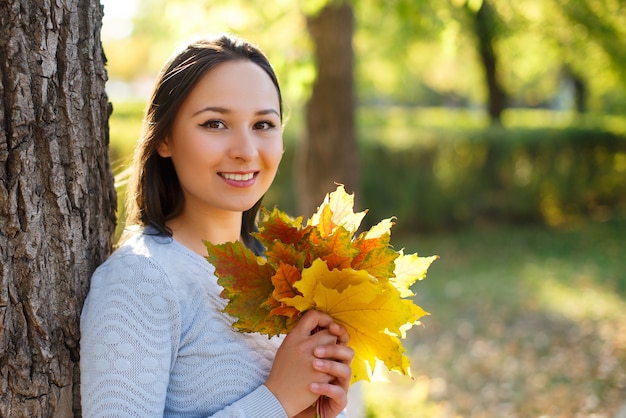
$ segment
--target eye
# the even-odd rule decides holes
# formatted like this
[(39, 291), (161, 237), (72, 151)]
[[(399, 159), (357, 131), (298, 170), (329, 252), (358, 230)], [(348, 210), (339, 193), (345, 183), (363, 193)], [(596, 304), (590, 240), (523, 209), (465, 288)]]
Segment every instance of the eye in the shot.
[(199, 125), (201, 126), (208, 129), (224, 129), (225, 127), (224, 123), (222, 121), (218, 120), (209, 120)]
[(255, 123), (254, 128), (254, 129), (261, 130), (267, 130), (275, 128), (276, 125), (273, 122), (269, 121), (263, 121)]

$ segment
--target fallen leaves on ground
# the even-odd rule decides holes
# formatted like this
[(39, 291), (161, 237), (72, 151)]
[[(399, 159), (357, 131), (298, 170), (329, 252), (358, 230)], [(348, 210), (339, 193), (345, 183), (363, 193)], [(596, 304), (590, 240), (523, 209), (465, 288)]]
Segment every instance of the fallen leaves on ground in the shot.
[[(432, 316), (425, 321), (425, 326), (413, 342), (412, 358), (413, 372), (420, 386), (421, 399), (410, 409), (410, 400), (404, 404), (403, 412), (390, 415), (379, 413), (376, 417), (413, 417), (412, 411), (428, 410), (430, 418), (470, 417), (474, 418), (529, 417), (574, 418), (578, 417), (613, 418), (626, 399), (626, 317), (608, 320), (597, 318), (577, 322), (541, 311), (515, 312), (503, 308), (497, 312), (475, 311), (467, 314), (453, 329), (446, 329)], [(400, 396), (411, 392), (411, 384), (395, 380), (391, 383), (375, 383), (368, 389), (373, 397), (379, 397), (386, 388)]]

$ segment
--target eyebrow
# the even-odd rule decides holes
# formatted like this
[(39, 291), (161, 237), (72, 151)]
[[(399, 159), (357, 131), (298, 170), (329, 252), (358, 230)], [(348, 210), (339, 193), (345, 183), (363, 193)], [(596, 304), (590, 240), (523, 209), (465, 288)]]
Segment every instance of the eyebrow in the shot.
[[(226, 114), (232, 113), (232, 110), (225, 108), (217, 106), (208, 106), (197, 111), (192, 115), (195, 116), (204, 112), (215, 112), (219, 113)], [(263, 109), (256, 112), (255, 111), (255, 115), (261, 115), (274, 114), (279, 117), (281, 116), (278, 111), (272, 108), (267, 109)]]

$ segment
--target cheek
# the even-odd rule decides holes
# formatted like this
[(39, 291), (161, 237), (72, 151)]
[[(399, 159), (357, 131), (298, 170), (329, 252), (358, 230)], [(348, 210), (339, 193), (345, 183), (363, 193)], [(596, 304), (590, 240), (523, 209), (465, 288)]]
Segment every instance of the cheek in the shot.
[(171, 155), (181, 162), (191, 165), (199, 165), (203, 166), (208, 164), (212, 164), (224, 154), (224, 146), (222, 142), (210, 140), (196, 131), (192, 130), (179, 130), (170, 147)]
[(278, 165), (282, 159), (284, 152), (284, 146), (283, 141), (281, 136), (279, 140), (278, 139), (274, 145), (273, 144), (272, 151), (273, 161), (274, 161), (276, 165)]
[(172, 161), (181, 182), (187, 182), (193, 179), (204, 176), (213, 168), (216, 163), (215, 159), (216, 153), (215, 149), (205, 146), (198, 146), (194, 143), (184, 142), (186, 143), (179, 142), (175, 148), (170, 147)]
[(284, 147), (282, 141), (281, 142), (277, 147), (275, 152), (275, 156), (276, 164), (278, 165), (281, 161), (284, 154)]

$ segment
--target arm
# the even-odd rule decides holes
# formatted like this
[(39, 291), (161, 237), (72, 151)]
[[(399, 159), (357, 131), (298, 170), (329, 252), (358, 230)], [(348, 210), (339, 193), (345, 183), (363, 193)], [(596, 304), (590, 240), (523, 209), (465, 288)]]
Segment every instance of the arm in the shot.
[[(88, 417), (123, 416), (162, 417), (171, 400), (168, 396), (168, 383), (178, 355), (186, 323), (182, 319), (186, 314), (180, 310), (189, 305), (184, 301), (179, 301), (175, 290), (164, 271), (150, 259), (131, 256), (124, 256), (106, 264), (94, 274), (90, 291), (83, 309), (81, 320), (81, 388), (83, 415)], [(250, 392), (228, 405), (219, 406), (202, 414), (217, 417), (284, 417), (285, 413), (279, 401), (265, 386), (250, 387)], [(203, 374), (200, 381), (191, 384), (198, 388), (207, 388), (202, 384), (211, 381), (210, 375)], [(209, 390), (201, 396), (213, 396), (212, 401), (218, 399)], [(191, 408), (199, 408), (197, 401), (193, 399)]]
[(107, 415), (132, 415), (150, 417), (163, 417), (170, 369), (174, 360), (180, 331), (180, 310), (174, 295), (163, 287), (163, 274), (147, 262), (139, 264), (131, 256), (117, 258), (114, 263), (105, 264), (93, 276), (90, 290), (84, 306), (81, 318), (81, 392), (83, 415), (91, 417)]

